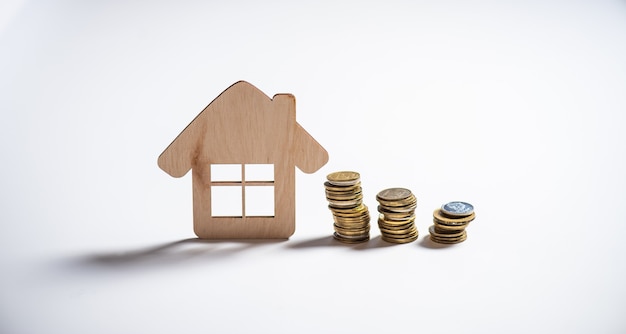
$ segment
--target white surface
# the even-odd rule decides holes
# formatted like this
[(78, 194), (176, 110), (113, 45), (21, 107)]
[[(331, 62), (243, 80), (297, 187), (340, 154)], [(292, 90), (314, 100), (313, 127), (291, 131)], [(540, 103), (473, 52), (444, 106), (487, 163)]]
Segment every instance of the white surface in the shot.
[[(516, 3), (452, 1), (388, 1), (384, 4), (315, 2), (305, 5), (292, 2), (212, 1), (161, 2), (31, 1), (12, 2), (0, 25), (0, 151), (2, 155), (0, 221), (0, 333), (538, 333), (622, 333), (626, 331), (625, 192), (626, 56), (626, 3), (622, 1), (521, 1)], [(216, 95), (240, 78), (249, 81), (269, 95), (288, 92), (297, 96), (297, 121), (329, 151), (331, 161), (316, 174), (297, 174), (297, 232), (284, 242), (201, 242), (192, 239), (190, 175), (174, 180), (156, 167), (157, 156)], [(375, 192), (391, 186), (409, 187), (418, 196), (418, 241), (404, 246), (382, 243), (374, 223), (371, 242), (353, 247), (331, 241), (332, 223), (322, 186), (326, 174), (343, 168), (361, 172), (367, 206), (375, 210)], [(468, 228), (468, 241), (452, 247), (435, 248), (425, 240), (433, 209), (450, 200), (465, 200), (475, 205), (478, 219)]]

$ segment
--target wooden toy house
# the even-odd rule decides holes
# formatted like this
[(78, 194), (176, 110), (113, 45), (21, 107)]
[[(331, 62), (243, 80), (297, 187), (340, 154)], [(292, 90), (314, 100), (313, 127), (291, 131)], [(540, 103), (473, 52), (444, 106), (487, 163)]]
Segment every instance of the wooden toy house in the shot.
[[(328, 152), (295, 121), (295, 97), (290, 94), (278, 94), (271, 98), (252, 85), (244, 81), (239, 81), (228, 88), (210, 103), (179, 135), (158, 158), (158, 166), (173, 177), (181, 177), (192, 170), (194, 232), (199, 238), (208, 239), (241, 238), (287, 238), (295, 232), (295, 166), (306, 173), (314, 173), (328, 161)], [(237, 194), (235, 206), (242, 208), (236, 212), (220, 213), (220, 207), (215, 204), (226, 193)], [(273, 196), (273, 207), (260, 213), (249, 212), (255, 199), (266, 200)], [(236, 170), (229, 178), (216, 178), (217, 171), (225, 167)]]

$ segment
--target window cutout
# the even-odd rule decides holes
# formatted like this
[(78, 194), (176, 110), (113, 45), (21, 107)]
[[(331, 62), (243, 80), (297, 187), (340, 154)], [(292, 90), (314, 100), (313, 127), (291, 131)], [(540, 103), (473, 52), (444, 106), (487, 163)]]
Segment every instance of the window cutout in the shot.
[(245, 188), (245, 213), (247, 217), (256, 216), (272, 217), (275, 215), (274, 210), (274, 186), (249, 186)]
[(242, 166), (239, 164), (211, 164), (211, 182), (219, 181), (233, 181), (240, 182), (242, 174)]
[(245, 164), (245, 181), (274, 181), (274, 164)]
[(213, 217), (242, 217), (242, 188), (238, 186), (211, 186), (211, 211)]

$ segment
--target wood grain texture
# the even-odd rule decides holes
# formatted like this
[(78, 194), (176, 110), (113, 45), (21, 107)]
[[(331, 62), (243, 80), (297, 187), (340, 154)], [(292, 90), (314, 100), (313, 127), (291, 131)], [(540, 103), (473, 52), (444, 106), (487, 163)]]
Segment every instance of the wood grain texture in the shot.
[[(201, 239), (287, 238), (295, 232), (295, 166), (307, 173), (314, 173), (328, 161), (328, 152), (295, 121), (295, 97), (290, 94), (277, 94), (271, 99), (257, 88), (244, 81), (239, 81), (228, 88), (207, 106), (158, 157), (158, 166), (173, 177), (182, 177), (191, 169), (192, 173), (194, 232)], [(214, 217), (211, 211), (211, 187), (218, 183), (211, 183), (211, 164), (274, 164), (274, 217)], [(245, 174), (242, 167), (242, 179)]]

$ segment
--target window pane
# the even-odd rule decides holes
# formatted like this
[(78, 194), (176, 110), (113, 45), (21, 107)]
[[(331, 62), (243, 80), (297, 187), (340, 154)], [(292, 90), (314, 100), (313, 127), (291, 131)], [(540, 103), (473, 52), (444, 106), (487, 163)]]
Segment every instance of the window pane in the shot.
[(245, 181), (274, 181), (274, 164), (245, 164)]
[(249, 186), (245, 188), (245, 204), (246, 216), (274, 216), (274, 186)]
[(241, 181), (242, 165), (238, 164), (211, 164), (211, 181)]
[(211, 186), (211, 208), (212, 216), (218, 217), (219, 216), (242, 217), (242, 188), (239, 186)]

